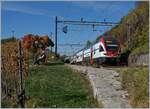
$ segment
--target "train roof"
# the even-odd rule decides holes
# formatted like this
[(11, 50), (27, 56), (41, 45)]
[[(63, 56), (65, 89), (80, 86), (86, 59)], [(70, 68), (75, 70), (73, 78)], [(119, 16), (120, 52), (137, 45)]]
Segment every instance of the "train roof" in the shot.
[(102, 35), (104, 36), (99, 36), (99, 39), (103, 37), (105, 40), (110, 39), (116, 39), (116, 37), (109, 35)]
[(74, 53), (74, 55), (86, 49), (85, 47), (81, 49)]

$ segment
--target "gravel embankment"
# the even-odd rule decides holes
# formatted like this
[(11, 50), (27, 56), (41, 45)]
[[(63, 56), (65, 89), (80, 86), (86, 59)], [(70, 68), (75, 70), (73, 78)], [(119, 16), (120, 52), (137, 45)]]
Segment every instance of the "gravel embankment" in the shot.
[(118, 73), (115, 71), (109, 69), (103, 68), (96, 68), (84, 66), (74, 65), (67, 65), (73, 69), (78, 71), (82, 73), (85, 73), (88, 77), (92, 86), (94, 95), (94, 98), (98, 100), (98, 102), (104, 103), (103, 104), (104, 108), (130, 108), (131, 106), (128, 102), (128, 95), (127, 91), (122, 90), (121, 85), (121, 84), (118, 80), (117, 82), (117, 78), (120, 78)]

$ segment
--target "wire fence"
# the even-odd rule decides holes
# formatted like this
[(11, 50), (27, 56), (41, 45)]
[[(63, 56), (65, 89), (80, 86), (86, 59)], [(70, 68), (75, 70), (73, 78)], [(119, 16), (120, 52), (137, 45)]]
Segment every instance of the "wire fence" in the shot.
[(21, 41), (15, 40), (17, 41), (9, 42), (2, 44), (2, 61), (1, 70), (2, 68), (1, 77), (1, 87), (2, 95), (1, 93), (2, 106), (2, 108), (4, 103), (5, 105), (5, 101), (10, 100), (8, 101), (12, 101), (15, 106), (20, 107), (24, 107), (25, 105), (25, 87), (24, 81), (27, 77), (29, 69), (28, 61), (25, 50), (22, 47)]

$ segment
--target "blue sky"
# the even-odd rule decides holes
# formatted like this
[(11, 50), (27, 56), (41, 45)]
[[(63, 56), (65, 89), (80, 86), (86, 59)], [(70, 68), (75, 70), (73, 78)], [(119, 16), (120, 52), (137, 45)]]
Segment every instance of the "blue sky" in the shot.
[[(90, 1), (86, 2), (76, 1), (44, 1), (46, 2), (40, 1), (27, 1), (29, 2), (21, 1), (23, 2), (15, 1), (12, 2), (8, 1), (4, 1), (6, 2), (2, 2), (2, 34), (2, 38), (12, 37), (12, 30), (16, 31), (15, 32), (15, 36), (19, 38), (23, 37), (24, 35), (29, 33), (33, 34), (44, 35), (50, 35), (51, 32), (53, 32), (53, 38), (52, 38), (54, 41), (55, 25), (55, 16), (58, 16), (59, 21), (60, 20), (80, 20), (82, 17), (84, 20), (93, 21), (102, 21), (107, 20), (105, 21), (119, 22), (123, 16), (127, 15), (129, 11), (135, 8), (135, 2), (133, 1), (110, 1), (106, 2), (102, 1)], [(86, 43), (87, 39), (92, 41), (96, 39), (96, 37), (102, 34), (106, 31), (112, 28), (113, 27), (96, 27), (96, 29), (101, 31), (95, 32), (93, 32), (91, 26), (72, 26), (68, 25), (68, 29), (70, 29), (67, 34), (64, 34), (61, 29), (66, 25), (60, 24), (59, 23), (58, 38), (58, 44), (70, 43), (82, 43), (80, 44)], [(83, 47), (75, 47), (71, 48), (70, 46), (60, 46), (58, 45), (58, 52), (62, 54), (67, 53), (65, 54), (69, 54), (77, 51)], [(79, 30), (77, 31), (70, 31), (72, 30)]]

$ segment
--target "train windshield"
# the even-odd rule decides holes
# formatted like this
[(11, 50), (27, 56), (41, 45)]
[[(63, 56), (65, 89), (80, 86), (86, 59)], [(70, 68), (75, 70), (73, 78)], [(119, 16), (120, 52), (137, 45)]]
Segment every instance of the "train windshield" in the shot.
[(118, 49), (118, 45), (107, 45), (107, 50), (110, 51), (117, 51)]

